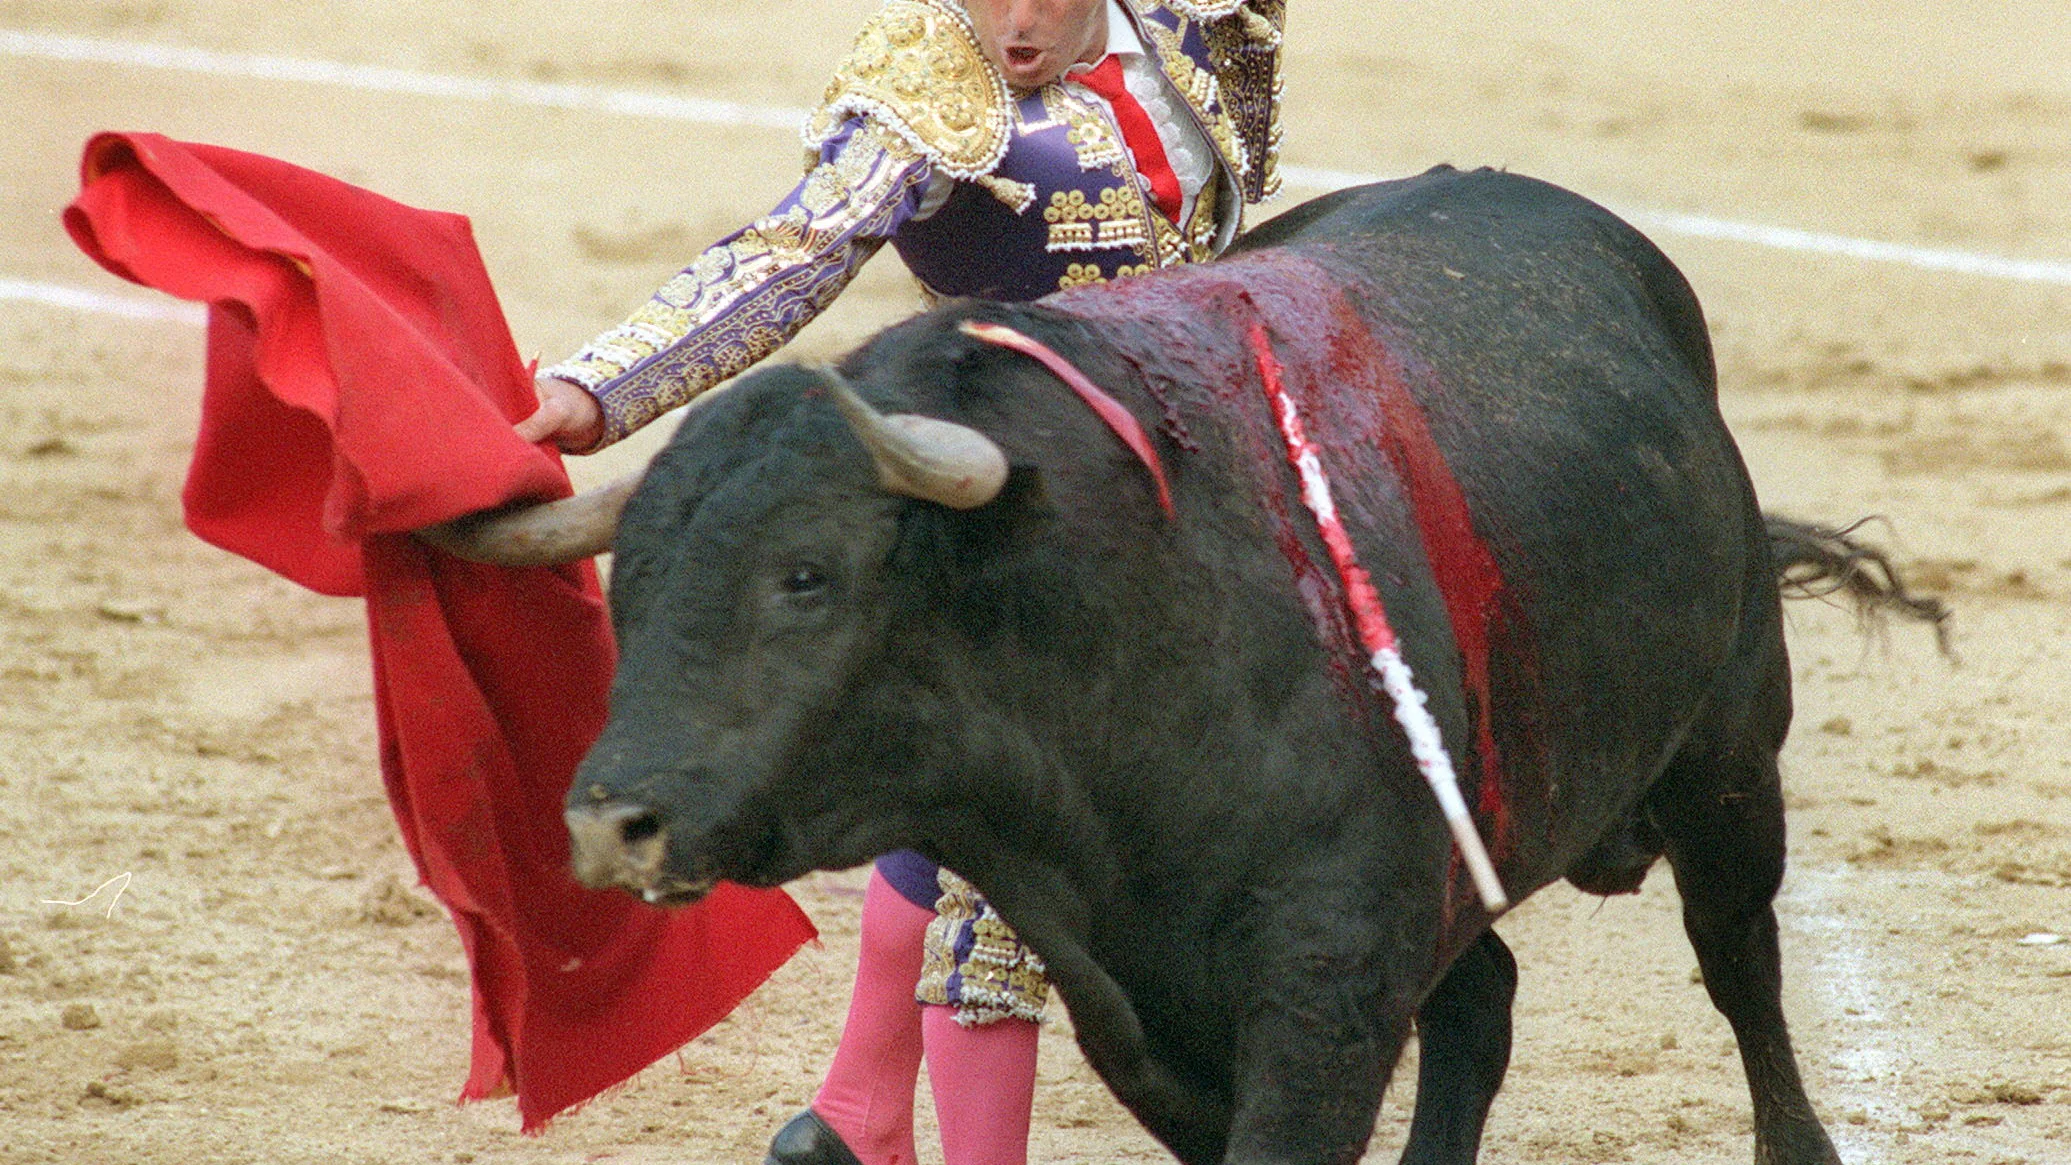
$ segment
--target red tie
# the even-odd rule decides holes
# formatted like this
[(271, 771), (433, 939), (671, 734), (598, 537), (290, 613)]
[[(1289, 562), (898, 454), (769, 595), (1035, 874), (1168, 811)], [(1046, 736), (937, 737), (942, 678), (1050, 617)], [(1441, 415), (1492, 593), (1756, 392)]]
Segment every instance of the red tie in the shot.
[(1171, 167), (1153, 121), (1125, 84), (1121, 56), (1111, 53), (1090, 71), (1073, 75), (1071, 79), (1109, 101), (1126, 143), (1149, 190), (1154, 205), (1169, 220), (1177, 223), (1183, 206), (1183, 194), (1176, 174)]

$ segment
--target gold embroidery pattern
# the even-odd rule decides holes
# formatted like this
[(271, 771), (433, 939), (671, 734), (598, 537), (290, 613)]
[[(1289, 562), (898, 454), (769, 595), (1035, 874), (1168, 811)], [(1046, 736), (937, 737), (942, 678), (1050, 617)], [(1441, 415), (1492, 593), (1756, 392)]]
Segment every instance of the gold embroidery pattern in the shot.
[(1103, 213), (1105, 209), (1089, 203), (1080, 190), (1054, 192), (1044, 214), (1045, 221), (1050, 223), (1047, 248), (1053, 252), (1088, 249), (1093, 245), (1094, 233), (1093, 219), (1097, 213)]
[(994, 170), (1004, 156), (1011, 140), (1012, 108), (1005, 81), (985, 58), (962, 9), (948, 0), (891, 0), (862, 30), (804, 129), (804, 140), (812, 155), (857, 113), (876, 118), (949, 176), (969, 180)]
[(1159, 0), (1161, 6), (1199, 21), (1217, 20), (1234, 14), (1244, 5), (1246, 0)]
[(1023, 214), (1037, 201), (1038, 189), (1032, 184), (1011, 179), (995, 174), (988, 174), (975, 178), (975, 183), (992, 194), (1017, 214)]
[[(1049, 992), (1044, 960), (1022, 942), (970, 883), (946, 868), (938, 872), (938, 885), (942, 893), (924, 936), (922, 973), (914, 997), (923, 1004), (955, 1005), (958, 1023), (973, 1027), (1011, 1017), (1041, 1023)], [(958, 941), (967, 931), (971, 940), (969, 954), (960, 963), (955, 953)], [(954, 998), (950, 991), (952, 975), (960, 979)]]
[(1060, 278), (1058, 285), (1060, 290), (1108, 282), (1097, 263), (1082, 264), (1072, 263)]
[[(1238, 138), (1253, 147), (1255, 169), (1242, 170), (1247, 196), (1258, 202), (1271, 197), (1280, 190), (1279, 156), (1283, 133), (1280, 113), (1284, 82), (1280, 69), (1282, 36), (1285, 20), (1285, 0), (1251, 0), (1223, 18), (1205, 22), (1201, 28), (1210, 63), (1219, 79), (1225, 109), (1235, 125)], [(1168, 7), (1185, 12), (1177, 0), (1164, 0)]]
[(1119, 134), (1100, 108), (1068, 91), (1061, 84), (1045, 86), (1041, 92), (1048, 121), (1067, 125), (1067, 139), (1074, 148), (1081, 171), (1090, 171), (1128, 166), (1128, 156)]
[(1132, 183), (1101, 190), (1098, 202), (1091, 202), (1078, 190), (1054, 192), (1043, 216), (1049, 224), (1047, 250), (1053, 253), (1121, 248), (1140, 248), (1150, 241), (1145, 226), (1147, 208)]
[(850, 192), (848, 181), (833, 167), (815, 167), (801, 185), (799, 201), (802, 208), (813, 215), (823, 215), (846, 199)]
[[(1280, 191), (1279, 154), (1283, 133), (1279, 106), (1284, 87), (1280, 65), (1286, 0), (1127, 0), (1140, 19), (1138, 23), (1169, 78), (1197, 113), (1213, 144), (1237, 172), (1244, 201), (1264, 201)], [(1183, 44), (1190, 30), (1197, 32), (1206, 50), (1206, 69), (1185, 53)], [(1177, 17), (1177, 27), (1167, 27), (1165, 21)]]
[[(1110, 185), (1100, 193), (1098, 203), (1089, 202), (1081, 191), (1055, 192), (1043, 212), (1049, 227), (1046, 249), (1053, 253), (1118, 248), (1133, 248), (1142, 260), (1154, 264), (1158, 261), (1152, 242), (1151, 211), (1140, 191), (1137, 178), (1119, 133), (1102, 107), (1058, 85), (1048, 85), (1040, 91), (1047, 122), (1063, 124), (1082, 172), (1106, 171)], [(1100, 276), (1096, 266), (1092, 273), (1096, 282)]]
[(1271, 91), (1271, 110), (1266, 151), (1258, 177), (1261, 201), (1274, 197), (1282, 188), (1279, 161), (1283, 136), (1283, 129), (1280, 112), (1285, 80), (1276, 74)]
[(1192, 214), (1183, 229), (1190, 262), (1203, 262), (1215, 257), (1215, 246), (1220, 232), (1218, 219), (1220, 195), (1220, 181), (1212, 176), (1197, 196)]
[(1091, 171), (1126, 163), (1127, 156), (1119, 136), (1098, 115), (1090, 115), (1070, 128), (1066, 138), (1074, 147), (1082, 170)]
[[(948, 1005), (953, 1002), (949, 993), (951, 979), (957, 969), (955, 941), (960, 926), (976, 917), (978, 897), (973, 887), (968, 894), (943, 892), (935, 904), (936, 915), (929, 922), (924, 932), (922, 969), (915, 990), (915, 999), (922, 1004)], [(938, 887), (941, 883), (942, 871), (938, 871)]]
[(1177, 29), (1169, 29), (1157, 21), (1147, 19), (1141, 23), (1156, 47), (1155, 54), (1167, 77), (1198, 116), (1214, 147), (1241, 174), (1248, 173), (1252, 162), (1228, 110), (1223, 107), (1220, 83), (1215, 73), (1199, 67), (1185, 52), (1183, 42), (1188, 28), (1183, 19)]
[(708, 249), (620, 325), (595, 338), (571, 359), (545, 371), (597, 391), (605, 413), (604, 445), (616, 441), (662, 414), (743, 371), (781, 347), (832, 300), (878, 247), (907, 191), (928, 179), (929, 171), (914, 152), (867, 123), (858, 129), (838, 159), (815, 168), (800, 185), (797, 206), (756, 221), (737, 235)]
[(1163, 221), (1161, 215), (1152, 215), (1133, 179), (1125, 185), (1102, 190), (1100, 209), (1107, 212), (1099, 218), (1096, 242), (1102, 248), (1141, 248), (1150, 241), (1145, 225), (1153, 219)]
[(1160, 215), (1154, 215), (1149, 218), (1153, 233), (1150, 241), (1158, 268), (1182, 264), (1193, 260), (1192, 250), (1182, 229)]

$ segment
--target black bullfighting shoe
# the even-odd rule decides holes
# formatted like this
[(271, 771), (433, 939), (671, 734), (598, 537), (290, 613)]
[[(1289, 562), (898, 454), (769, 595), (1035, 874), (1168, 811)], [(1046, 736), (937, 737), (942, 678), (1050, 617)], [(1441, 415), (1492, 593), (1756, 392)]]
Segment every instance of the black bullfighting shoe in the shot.
[(834, 1130), (808, 1108), (786, 1123), (773, 1139), (763, 1165), (861, 1165), (859, 1159)]

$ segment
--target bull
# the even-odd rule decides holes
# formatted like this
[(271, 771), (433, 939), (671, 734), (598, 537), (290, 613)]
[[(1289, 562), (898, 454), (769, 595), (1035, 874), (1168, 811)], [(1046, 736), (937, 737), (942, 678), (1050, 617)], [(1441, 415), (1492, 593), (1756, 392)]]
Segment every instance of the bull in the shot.
[[(610, 603), (622, 653), (608, 725), (575, 776), (567, 809), (579, 878), (667, 903), (691, 902), (722, 878), (763, 887), (910, 847), (968, 877), (1047, 963), (1087, 1058), (1124, 1104), (1184, 1162), (1356, 1161), (1411, 1028), (1420, 1038), (1418, 1100), (1404, 1162), (1471, 1162), (1510, 1056), (1515, 971), (1368, 667), (1369, 652), (1346, 600), (1369, 580), (1512, 900), (1562, 878), (1595, 893), (1630, 891), (1666, 856), (1708, 993), (1738, 1040), (1753, 1105), (1756, 1160), (1795, 1165), (1838, 1161), (1802, 1085), (1781, 1005), (1776, 896), (1785, 867), (1785, 823), (1777, 760), (1792, 714), (1778, 580), (1862, 583), (1855, 545), (1763, 514), (1719, 408), (1701, 306), (1677, 269), (1638, 232), (1580, 196), (1518, 175), (1440, 170), (1318, 198), (1256, 229), (1221, 260), (1016, 305), (957, 300), (883, 332), (831, 368), (766, 367), (691, 412), (638, 484), (587, 504), (616, 532)], [(517, 532), (522, 554), (601, 548), (609, 533)], [(1305, 473), (1325, 467), (1346, 546), (1327, 546)], [(1317, 465), (1289, 458), (1273, 391), (1306, 426)], [(1127, 414), (1104, 417), (1067, 385), (1078, 374)]]

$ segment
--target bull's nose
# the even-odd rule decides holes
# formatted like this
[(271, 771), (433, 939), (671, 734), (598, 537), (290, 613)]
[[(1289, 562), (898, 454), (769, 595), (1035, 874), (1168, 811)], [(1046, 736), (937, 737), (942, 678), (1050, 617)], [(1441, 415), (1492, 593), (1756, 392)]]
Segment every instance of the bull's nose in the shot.
[(653, 885), (658, 877), (666, 851), (667, 835), (660, 813), (639, 803), (616, 802), (570, 808), (563, 816), (570, 834), (573, 874), (579, 882), (594, 889), (621, 886), (641, 891)]

